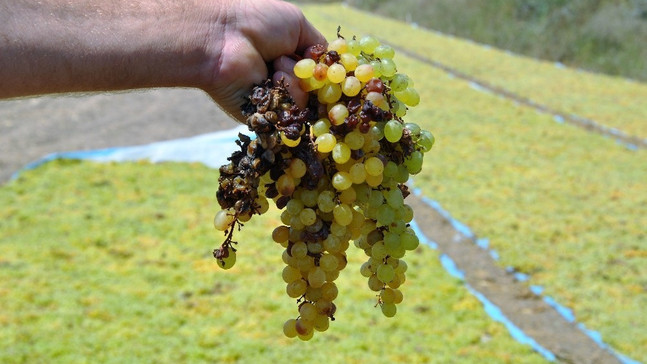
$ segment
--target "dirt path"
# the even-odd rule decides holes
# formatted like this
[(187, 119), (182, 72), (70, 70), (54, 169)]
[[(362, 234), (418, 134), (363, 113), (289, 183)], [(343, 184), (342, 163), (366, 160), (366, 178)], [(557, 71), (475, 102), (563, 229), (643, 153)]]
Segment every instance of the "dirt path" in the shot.
[(49, 153), (58, 152), (145, 144), (153, 142), (191, 136), (235, 127), (236, 123), (219, 109), (207, 95), (197, 90), (180, 89), (164, 90), (160, 89), (125, 93), (46, 97), (7, 101), (0, 101), (0, 183), (7, 181), (13, 173), (30, 162), (41, 158)]
[(476, 243), (477, 237), (469, 237), (455, 229), (449, 220), (413, 194), (406, 200), (415, 209), (417, 223), (425, 236), (437, 244), (439, 252), (447, 255), (464, 274), (465, 282), (499, 308), (506, 318), (541, 346), (555, 355), (556, 359), (568, 363), (621, 363), (611, 353), (603, 349), (577, 327), (576, 323), (569, 322), (539, 296), (530, 291), (527, 285), (516, 280), (513, 274), (505, 271), (495, 262), (488, 251), (479, 247)]

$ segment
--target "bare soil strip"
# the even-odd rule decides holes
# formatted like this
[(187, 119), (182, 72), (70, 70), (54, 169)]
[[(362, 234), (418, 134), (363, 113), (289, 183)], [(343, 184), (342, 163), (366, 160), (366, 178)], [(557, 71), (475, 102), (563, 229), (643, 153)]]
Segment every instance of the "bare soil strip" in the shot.
[(427, 238), (438, 244), (438, 250), (452, 259), (459, 270), (463, 272), (467, 283), (501, 309), (502, 313), (514, 324), (540, 345), (554, 354), (558, 360), (568, 363), (621, 363), (614, 355), (602, 348), (578, 328), (576, 323), (569, 322), (539, 296), (530, 291), (527, 285), (516, 280), (513, 274), (505, 271), (493, 260), (488, 251), (476, 245), (477, 237), (468, 237), (456, 230), (449, 220), (412, 193), (407, 200), (416, 213), (416, 220), (420, 228)]

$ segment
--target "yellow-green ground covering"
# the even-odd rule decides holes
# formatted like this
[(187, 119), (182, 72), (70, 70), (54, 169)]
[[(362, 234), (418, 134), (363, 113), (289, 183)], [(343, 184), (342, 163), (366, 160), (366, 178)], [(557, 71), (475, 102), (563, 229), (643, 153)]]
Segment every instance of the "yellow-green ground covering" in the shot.
[(560, 111), (592, 119), (603, 125), (621, 130), (627, 134), (647, 139), (647, 85), (626, 79), (556, 67), (554, 63), (542, 61), (509, 53), (465, 40), (410, 26), (402, 22), (388, 19), (340, 5), (308, 5), (303, 8), (309, 19), (329, 37), (334, 36), (337, 24), (342, 26), (342, 34), (371, 34), (422, 56), (435, 60), (474, 77)]
[(359, 270), (364, 254), (351, 245), (348, 265), (339, 278), (338, 314), (330, 329), (307, 343), (283, 337), (281, 324), (296, 313), (295, 301), (286, 296), (282, 275), (281, 247), (272, 242), (269, 232), (279, 221), (276, 209), (250, 222), (236, 235), (239, 242), (238, 263), (229, 272), (218, 269), (210, 251), (223, 240), (210, 225), (216, 207), (214, 196), (218, 172), (193, 164), (100, 164), (70, 161), (49, 163), (0, 188), (0, 363), (26, 362), (115, 363), (240, 362), (248, 363), (293, 362), (361, 363), (392, 361), (406, 363), (544, 363), (542, 356), (513, 340), (502, 325), (492, 321), (459, 281), (449, 276), (439, 265), (437, 253), (424, 245), (408, 255), (408, 279), (403, 288), (405, 299), (394, 319), (383, 317)]

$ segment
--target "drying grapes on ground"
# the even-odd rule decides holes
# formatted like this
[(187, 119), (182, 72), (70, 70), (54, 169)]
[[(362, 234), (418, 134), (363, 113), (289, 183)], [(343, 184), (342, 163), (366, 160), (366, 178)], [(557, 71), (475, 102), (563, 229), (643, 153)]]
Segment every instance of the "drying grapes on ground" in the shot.
[(240, 134), (237, 143), (240, 148), (229, 157), (229, 163), (221, 167), (217, 197), (221, 209), (214, 218), (215, 229), (225, 233), (225, 241), (213, 252), (218, 265), (227, 270), (235, 264), (237, 249), (244, 249), (234, 241), (234, 233), (254, 215), (260, 215), (268, 211), (270, 199), (281, 211), (281, 223), (271, 234), (272, 239), (283, 248), (283, 278), (288, 296), (296, 300), (298, 313), (284, 323), (285, 336), (309, 340), (316, 331), (326, 331), (335, 315), (338, 291), (335, 281), (347, 264), (346, 252), (351, 243), (366, 253), (367, 260), (359, 269), (376, 297), (377, 304), (386, 317), (394, 316), (403, 297), (400, 287), (405, 281), (407, 265), (403, 259), (407, 251), (414, 250), (420, 242), (409, 224), (413, 218), (413, 209), (404, 202), (409, 193), (406, 183), (410, 176), (421, 172), (424, 156), (434, 145), (434, 135), (415, 124), (403, 121), (408, 109), (419, 104), (419, 96), (410, 78), (396, 69), (393, 48), (370, 36), (346, 39), (339, 35), (326, 46), (316, 45), (308, 48), (293, 68), (301, 86), (309, 95), (308, 106), (301, 110), (293, 102), (284, 83), (267, 81), (253, 88), (242, 111), (253, 137)]

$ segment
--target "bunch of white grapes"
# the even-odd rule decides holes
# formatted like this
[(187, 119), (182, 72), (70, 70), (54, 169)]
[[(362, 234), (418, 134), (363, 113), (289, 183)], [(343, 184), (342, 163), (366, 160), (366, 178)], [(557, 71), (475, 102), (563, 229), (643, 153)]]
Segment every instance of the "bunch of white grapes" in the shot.
[(254, 88), (243, 110), (250, 130), (256, 132), (255, 140), (241, 135), (238, 143), (240, 148), (220, 170), (218, 198), (222, 210), (217, 213), (214, 222), (216, 229), (225, 232), (226, 240), (213, 254), (223, 269), (230, 269), (237, 259), (232, 233), (253, 215), (266, 212), (271, 198), (282, 212), (280, 216), (282, 224), (273, 230), (272, 239), (284, 248), (282, 257), (285, 264), (282, 273), (287, 295), (298, 302), (298, 316), (286, 321), (283, 330), (286, 336), (309, 340), (316, 331), (326, 331), (336, 311), (335, 300), (339, 292), (335, 281), (347, 264), (346, 252), (351, 242), (366, 253), (367, 259), (358, 271), (368, 280), (368, 288), (375, 292), (378, 304), (385, 316), (393, 317), (404, 297), (399, 288), (405, 281), (407, 265), (403, 259), (407, 251), (415, 250), (420, 242), (409, 224), (413, 218), (413, 209), (404, 202), (409, 193), (405, 184), (411, 175), (421, 172), (424, 154), (434, 145), (434, 135), (415, 124), (402, 121), (408, 108), (419, 104), (419, 96), (409, 76), (397, 72), (393, 48), (370, 36), (350, 40), (339, 36), (327, 45), (309, 47), (293, 69), (302, 89), (308, 92), (310, 100), (304, 111), (295, 106), (284, 84), (274, 85), (269, 81)]

